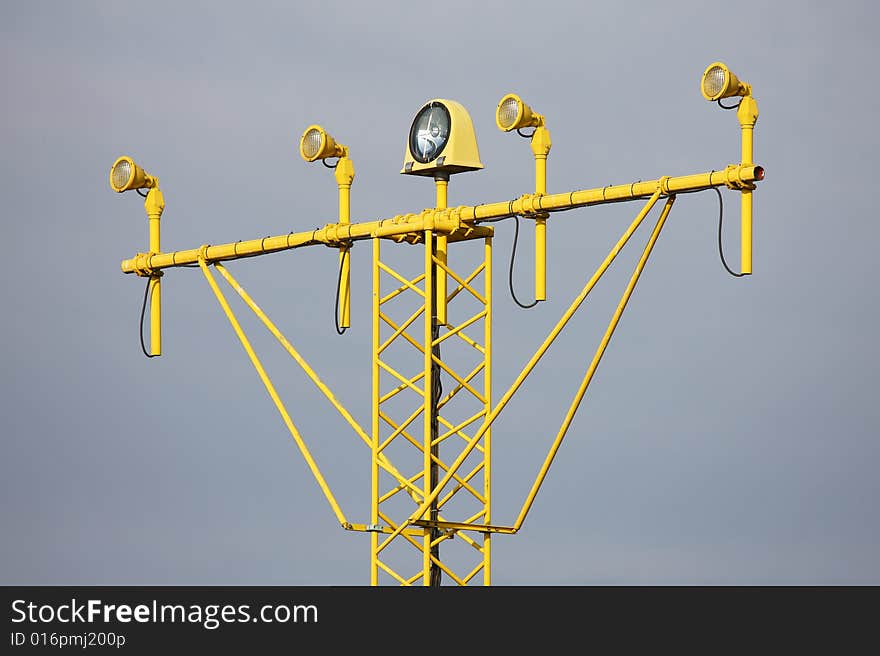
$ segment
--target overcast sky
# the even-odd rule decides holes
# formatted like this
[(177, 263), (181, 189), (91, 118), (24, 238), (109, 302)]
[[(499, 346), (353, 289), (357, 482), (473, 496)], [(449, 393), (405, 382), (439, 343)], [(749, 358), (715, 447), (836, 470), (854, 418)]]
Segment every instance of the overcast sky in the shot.
[[(119, 262), (149, 248), (141, 198), (110, 192), (106, 173), (117, 155), (128, 154), (161, 179), (167, 205), (161, 228), (166, 251), (310, 229), (335, 220), (336, 192), (331, 171), (299, 159), (296, 142), (306, 125), (319, 122), (350, 149), (358, 173), (352, 191), (353, 220), (374, 220), (434, 205), (431, 180), (399, 176), (409, 122), (424, 101), (439, 97), (460, 101), (472, 116), (485, 170), (452, 177), (450, 205), (506, 200), (532, 190), (532, 161), (527, 142), (494, 127), (495, 105), (513, 90), (545, 116), (553, 136), (548, 191), (558, 192), (717, 169), (740, 159), (737, 118), (700, 97), (699, 77), (707, 64), (721, 59), (753, 87), (761, 112), (755, 134), (755, 158), (767, 171), (755, 195), (754, 276), (737, 279), (723, 271), (717, 249), (717, 199), (711, 192), (680, 197), (556, 462), (521, 533), (493, 542), (496, 584), (880, 584), (880, 421), (876, 250), (880, 234), (873, 201), (879, 91), (873, 86), (878, 10), (872, 2), (774, 2), (738, 7), (700, 3), (448, 2), (439, 3), (3, 3), (0, 7), (3, 88), (0, 175), (4, 223), (0, 485), (0, 584), (368, 584), (369, 538), (340, 529), (198, 269), (172, 270), (163, 279), (164, 356), (148, 361), (140, 352), (137, 329), (144, 280), (120, 273)], [(341, 338), (333, 330), (336, 251), (316, 247), (229, 264), (231, 270), (364, 425), (369, 425), (370, 248), (354, 247), (352, 329)], [(495, 522), (512, 523), (650, 231), (646, 224), (494, 428)], [(495, 383), (496, 401), (639, 209), (629, 202), (555, 215), (549, 225), (549, 300), (532, 311), (516, 309), (505, 286), (514, 224), (495, 224)], [(369, 453), (243, 305), (235, 307), (351, 522), (369, 522)], [(725, 251), (734, 269), (739, 267), (738, 197), (725, 190)], [(524, 221), (515, 277), (519, 296), (530, 299), (532, 233)]]

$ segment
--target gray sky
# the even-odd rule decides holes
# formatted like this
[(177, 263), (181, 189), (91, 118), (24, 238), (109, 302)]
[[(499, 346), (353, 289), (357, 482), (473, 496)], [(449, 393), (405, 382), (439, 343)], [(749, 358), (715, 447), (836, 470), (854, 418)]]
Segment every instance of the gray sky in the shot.
[[(557, 192), (716, 169), (739, 159), (737, 118), (701, 98), (698, 78), (707, 64), (720, 58), (752, 85), (760, 106), (754, 158), (768, 171), (755, 196), (754, 276), (737, 280), (724, 273), (717, 254), (717, 199), (710, 193), (680, 197), (556, 463), (522, 532), (494, 541), (494, 579), (497, 584), (880, 584), (878, 346), (874, 256), (880, 230), (871, 213), (878, 93), (861, 67), (877, 59), (875, 3), (774, 2), (727, 14), (702, 3), (445, 3), (256, 3), (219, 9), (216, 3), (150, 3), (149, 12), (124, 3), (4, 3), (0, 9), (3, 87), (0, 176), (6, 230), (0, 332), (4, 345), (0, 471), (0, 584), (367, 584), (368, 537), (340, 530), (198, 269), (171, 270), (163, 280), (165, 356), (146, 361), (136, 332), (144, 281), (120, 273), (118, 262), (148, 248), (141, 198), (109, 191), (106, 172), (117, 155), (129, 154), (161, 179), (166, 198), (162, 246), (179, 249), (314, 228), (335, 219), (336, 193), (331, 172), (300, 160), (296, 143), (305, 126), (318, 121), (350, 148), (357, 172), (352, 199), (354, 220), (374, 220), (433, 205), (431, 180), (399, 176), (409, 122), (424, 101), (440, 96), (464, 103), (473, 118), (485, 170), (453, 177), (449, 194), (452, 205), (504, 200), (532, 190), (532, 162), (527, 143), (494, 127), (495, 104), (513, 90), (547, 118), (553, 137), (548, 190)], [(337, 260), (331, 249), (315, 248), (234, 263), (229, 267), (363, 423), (369, 424), (369, 246), (354, 247), (353, 328), (337, 338), (331, 317)], [(644, 228), (495, 427), (495, 521), (512, 522), (648, 235)], [(513, 225), (496, 224), (495, 389), (498, 397), (638, 210), (635, 203), (560, 213), (549, 222), (550, 300), (529, 313), (515, 308), (505, 288)], [(369, 454), (243, 306), (240, 316), (350, 519), (369, 519)], [(531, 298), (531, 230), (522, 230), (516, 277), (520, 296)], [(738, 269), (738, 198), (725, 192), (727, 259)]]

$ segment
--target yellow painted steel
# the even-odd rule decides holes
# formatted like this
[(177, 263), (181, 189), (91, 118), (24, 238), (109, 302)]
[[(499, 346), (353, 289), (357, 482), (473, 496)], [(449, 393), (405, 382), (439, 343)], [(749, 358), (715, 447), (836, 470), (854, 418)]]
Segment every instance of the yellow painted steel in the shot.
[[(751, 95), (747, 95), (742, 98), (737, 114), (741, 129), (741, 164), (748, 165), (753, 165), (753, 139), (754, 129), (758, 116), (758, 109), (757, 102)], [(745, 274), (752, 274), (752, 257), (753, 185), (743, 187), (741, 201), (741, 272)]]
[[(379, 359), (381, 352), (379, 346), (380, 339), (381, 271), (379, 267), (381, 243), (378, 238), (372, 240), (372, 276), (373, 280), (372, 295), (372, 357), (371, 368), (372, 372), (371, 435), (371, 477), (370, 522), (371, 527), (379, 527), (379, 477), (378, 464), (380, 435), (379, 434), (379, 419), (380, 376)], [(370, 535), (370, 585), (375, 586), (379, 585), (378, 534), (374, 529)]]
[[(399, 484), (386, 492), (375, 481), (371, 487), (373, 496), (371, 507), (377, 508), (377, 518), (388, 526), (376, 526), (371, 541), (371, 582), (377, 583), (382, 572), (403, 585), (419, 581), (424, 585), (438, 585), (441, 574), (455, 584), (466, 584), (482, 571), (486, 580), (491, 581), (490, 551), (482, 544), (463, 533), (437, 525), (447, 521), (442, 515), (443, 509), (454, 497), (464, 495), (479, 508), (464, 524), (469, 530), (485, 521), (491, 502), (488, 486), (490, 447), (487, 442), (474, 448), (481, 454), (480, 461), (468, 472), (450, 466), (439, 454), (441, 442), (451, 449), (458, 448), (447, 440), (455, 434), (465, 443), (471, 438), (465, 432), (468, 426), (484, 418), (491, 404), (491, 375), (486, 372), (491, 363), (491, 328), (483, 331), (483, 338), (489, 337), (487, 344), (479, 345), (463, 333), (481, 321), (491, 326), (491, 247), (489, 238), (483, 238), (482, 249), (483, 260), (470, 275), (460, 275), (442, 262), (432, 241), (437, 237), (429, 231), (422, 239), (424, 251), (424, 273), (411, 280), (395, 271), (391, 265), (381, 262), (379, 240), (374, 240), (373, 259), (374, 280), (373, 393), (374, 405), (373, 430), (376, 454), (384, 453), (395, 440), (402, 439), (417, 450), (421, 465), (409, 481), (421, 483), (420, 498), (410, 495), (416, 506), (435, 488), (439, 472), (448, 473), (455, 486), (444, 497), (433, 500), (425, 510), (419, 524), (407, 528), (389, 520), (381, 507), (394, 500), (402, 488)], [(441, 271), (457, 282), (456, 288), (446, 295), (447, 305), (463, 292), (476, 299), (482, 308), (470, 317), (456, 318), (441, 335), (442, 326), (432, 318), (432, 304), (440, 296), (435, 285)], [(441, 356), (440, 345), (450, 339), (458, 339), (476, 346), (483, 360), (467, 375), (462, 376)], [(406, 320), (398, 324), (381, 309), (400, 294), (383, 294), (378, 279), (383, 276), (407, 283), (397, 290), (420, 303)], [(476, 550), (480, 561), (466, 574), (455, 572), (440, 552), (440, 545), (457, 533), (460, 540)], [(421, 354), (420, 373), (409, 377), (382, 359), (392, 343), (401, 340), (408, 342)], [(443, 406), (458, 393), (465, 393), (478, 404), (478, 411), (454, 425), (443, 416)], [(418, 395), (419, 406), (402, 421), (396, 420), (381, 408), (404, 388)], [(390, 543), (387, 538), (419, 549), (418, 575), (405, 571), (406, 561), (396, 563), (386, 557), (384, 550)], [(442, 370), (459, 385), (441, 399), (438, 394), (437, 378)], [(401, 383), (390, 392), (381, 394), (380, 371), (386, 371)], [(421, 340), (406, 332), (420, 315), (423, 321)], [(470, 382), (481, 371), (485, 373), (483, 389), (478, 391)], [(419, 416), (421, 420), (422, 438), (410, 432)], [(479, 274), (484, 276), (484, 290), (478, 290), (474, 281)], [(381, 337), (379, 330), (384, 323), (392, 332), (388, 338)], [(380, 430), (382, 422), (390, 427), (391, 433), (383, 436)], [(411, 530), (422, 525), (419, 541)], [(481, 486), (475, 482), (482, 471)], [(438, 429), (440, 424), (447, 429), (442, 434)], [(381, 543), (379, 533), (387, 537)]]
[[(204, 255), (207, 262), (223, 261), (288, 250), (308, 245), (321, 244), (339, 247), (348, 242), (377, 237), (405, 240), (409, 235), (419, 242), (426, 229), (448, 233), (451, 239), (459, 234), (464, 235), (482, 221), (487, 221), (517, 214), (532, 216), (537, 213), (557, 211), (577, 207), (649, 198), (662, 182), (661, 194), (665, 195), (724, 186), (734, 189), (742, 189), (763, 177), (763, 168), (756, 165), (731, 165), (721, 170), (676, 177), (671, 177), (541, 196), (526, 194), (516, 199), (472, 206), (459, 206), (443, 210), (427, 209), (417, 214), (405, 214), (382, 220), (347, 224), (329, 224), (319, 229), (213, 246), (209, 245)], [(198, 262), (201, 248), (156, 254), (142, 253), (121, 263), (122, 272), (149, 275), (154, 271)]]
[[(158, 185), (158, 179), (152, 178), (153, 186), (147, 194), (145, 201), (145, 210), (148, 217), (149, 231), (149, 245), (150, 253), (161, 253), (160, 224), (165, 205), (164, 197)], [(150, 287), (150, 329), (151, 355), (160, 356), (162, 351), (161, 312), (161, 272), (154, 272), (150, 277), (149, 283)]]
[[(535, 166), (535, 196), (544, 196), (547, 192), (547, 158), (552, 145), (549, 130), (542, 125), (536, 128), (531, 138), (531, 148), (534, 154)], [(535, 301), (546, 301), (546, 232), (547, 212), (535, 214)]]
[[(437, 273), (434, 261), (433, 231), (427, 230), (424, 236), (425, 282), (425, 297), (423, 318), (424, 332), (423, 350), (424, 366), (422, 379), (424, 384), (423, 401), (423, 443), (422, 447), (423, 469), (423, 499), (432, 493), (436, 472), (432, 460), (433, 424), (436, 414), (434, 391), (435, 377), (438, 373), (433, 365), (432, 350), (431, 344), (434, 338), (434, 304), (436, 297), (436, 285), (434, 280)], [(423, 532), (423, 546), (422, 550), (423, 560), (422, 578), (424, 586), (432, 586), (432, 530), (426, 527)], [(436, 520), (437, 504), (432, 502), (425, 505), (421, 519)]]
[(350, 525), (347, 520), (295, 425), (292, 420), (261, 363), (209, 269), (206, 261), (203, 257), (198, 263), (210, 286), (240, 341), (283, 420), (323, 493), (340, 524), (344, 527)]
[[(338, 186), (339, 202), (339, 225), (350, 225), (350, 192), (355, 173), (353, 162), (349, 157), (345, 156), (339, 159), (335, 169), (335, 178)], [(350, 301), (351, 297), (350, 282), (350, 247), (346, 245), (340, 248), (339, 255), (340, 259), (339, 304), (337, 311), (339, 315), (339, 328), (344, 329), (350, 327)]]
[[(437, 271), (435, 300), (436, 304), (436, 319), (439, 324), (446, 325), (447, 321), (446, 315), (447, 311), (446, 297), (447, 293), (447, 275), (445, 270)], [(440, 210), (447, 209), (447, 197), (449, 176), (437, 175), (435, 179), (436, 191), (436, 208)], [(444, 267), (447, 263), (448, 236), (439, 232), (436, 236), (436, 256)]]
[[(484, 243), (484, 270), (488, 273), (484, 274), (484, 293), (486, 300), (483, 341), (485, 345), (483, 368), (485, 407), (484, 411), (487, 416), (492, 408), (492, 309), (493, 305), (492, 290), (492, 237), (487, 237)], [(486, 428), (483, 438), (484, 460), (484, 485), (485, 509), (484, 520), (487, 524), (491, 522), (492, 504), (492, 438), (491, 425)], [(487, 586), (491, 585), (491, 534), (487, 532), (483, 534), (483, 584)]]

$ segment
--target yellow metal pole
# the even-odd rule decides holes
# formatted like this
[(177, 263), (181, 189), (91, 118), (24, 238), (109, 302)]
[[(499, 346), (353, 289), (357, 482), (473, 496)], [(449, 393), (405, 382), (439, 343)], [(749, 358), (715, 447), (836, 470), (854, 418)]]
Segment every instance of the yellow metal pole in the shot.
[(350, 526), (348, 522), (312, 456), (263, 367), (223, 294), (209, 270), (205, 260), (201, 258), (198, 262), (210, 286), (246, 352), (277, 409), (312, 473), (318, 483), (340, 524), (344, 527)]
[[(431, 455), (432, 451), (434, 416), (436, 412), (434, 371), (432, 346), (435, 322), (433, 305), (436, 296), (433, 234), (430, 229), (424, 232), (425, 293), (423, 365), (424, 369), (423, 442), (423, 489), (425, 499), (432, 493), (433, 475)], [(431, 586), (433, 566), (431, 562), (432, 548), (432, 528), (425, 527), (423, 533), (423, 563), (422, 580), (425, 587)], [(436, 494), (431, 503), (427, 503), (419, 514), (420, 519), (436, 520)]]
[[(436, 270), (436, 316), (438, 324), (447, 325), (447, 274), (443, 268)], [(449, 173), (439, 173), (434, 176), (436, 187), (436, 209), (441, 210), (447, 209), (447, 197), (449, 178)], [(442, 233), (438, 233), (435, 238), (437, 259), (445, 266), (447, 265), (447, 258), (448, 236)]]
[(405, 528), (414, 521), (420, 519), (452, 477), (454, 473), (471, 452), (487, 429), (506, 405), (567, 323), (625, 244), (660, 197), (662, 184), (659, 180), (655, 191), (624, 234), (557, 323), (551, 332), (486, 419), (481, 426), (449, 468), (445, 476), (425, 499), (416, 512), (398, 526), (379, 548), (380, 550), (386, 546)]
[(667, 200), (648, 242), (626, 288), (575, 396), (569, 408), (562, 424), (515, 523), (513, 528), (518, 531), (522, 525), (544, 480), (591, 381), (636, 285), (676, 198), (672, 196)]
[[(535, 196), (544, 196), (547, 192), (547, 158), (552, 145), (549, 131), (544, 125), (535, 129), (531, 139), (531, 146), (535, 160)], [(535, 301), (546, 301), (546, 227), (547, 213), (536, 214), (535, 223)]]
[[(145, 201), (145, 210), (148, 216), (149, 230), (149, 249), (151, 254), (157, 254), (161, 252), (160, 228), (160, 220), (165, 206), (164, 197), (157, 184), (148, 192)], [(161, 355), (162, 348), (161, 329), (161, 271), (150, 276), (150, 297), (151, 355), (156, 356)]]
[[(753, 134), (758, 115), (758, 108), (756, 100), (749, 94), (742, 98), (737, 112), (737, 116), (741, 127), (741, 166), (749, 166), (753, 165)], [(752, 193), (753, 185), (749, 185), (742, 190), (741, 205), (741, 272), (745, 274), (752, 274), (752, 236), (753, 202)]]
[(379, 522), (379, 479), (378, 462), (380, 437), (379, 433), (380, 375), (379, 361), (380, 353), (380, 326), (381, 272), (379, 267), (380, 255), (380, 239), (372, 239), (373, 244), (372, 253), (372, 269), (373, 279), (372, 302), (372, 402), (371, 431), (372, 435), (371, 448), (372, 453), (371, 466), (371, 496), (370, 521), (373, 529), (370, 534), (370, 552), (371, 556), (370, 583), (373, 587), (378, 585), (378, 533), (377, 529)]
[[(355, 174), (353, 161), (345, 156), (339, 159), (335, 169), (335, 177), (338, 186), (339, 200), (339, 224), (345, 226), (350, 224), (350, 190)], [(339, 306), (337, 310), (339, 317), (339, 327), (342, 331), (350, 326), (350, 246), (346, 245), (339, 249), (340, 257)]]
[[(486, 415), (490, 414), (492, 403), (492, 309), (493, 305), (492, 290), (492, 238), (488, 236), (485, 240), (484, 253), (484, 291), (486, 302), (486, 312), (484, 320), (484, 367), (483, 371), (484, 385), (485, 409)], [(492, 500), (492, 444), (491, 425), (486, 428), (484, 436), (484, 468), (485, 524), (491, 524)], [(487, 532), (484, 536), (483, 545), (483, 584), (487, 586), (491, 585), (491, 534)]]

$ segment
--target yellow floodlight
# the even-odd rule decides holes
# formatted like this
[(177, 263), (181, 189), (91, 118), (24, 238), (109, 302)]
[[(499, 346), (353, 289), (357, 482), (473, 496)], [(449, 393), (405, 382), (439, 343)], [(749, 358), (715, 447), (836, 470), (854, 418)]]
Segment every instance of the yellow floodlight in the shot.
[(347, 147), (336, 142), (334, 138), (319, 125), (311, 125), (304, 132), (300, 141), (300, 153), (304, 160), (311, 162), (318, 160), (323, 160), (329, 158), (346, 156), (348, 151)]
[(722, 62), (714, 62), (707, 67), (703, 73), (701, 83), (701, 92), (706, 100), (713, 101), (734, 96), (751, 96), (751, 86), (739, 80), (737, 76)]
[(499, 102), (496, 111), (496, 123), (499, 129), (503, 131), (509, 131), (526, 127), (539, 127), (544, 125), (544, 117), (536, 113), (526, 104), (522, 100), (517, 94), (509, 93), (502, 98)]
[(415, 116), (409, 132), (402, 174), (420, 175), (424, 176), (445, 175), (484, 168), (479, 155), (473, 123), (466, 109), (459, 102), (443, 99), (434, 99), (422, 106)]
[(140, 167), (129, 156), (122, 156), (117, 159), (111, 167), (109, 179), (111, 188), (118, 193), (134, 189), (153, 188), (158, 185), (158, 179), (146, 172)]

